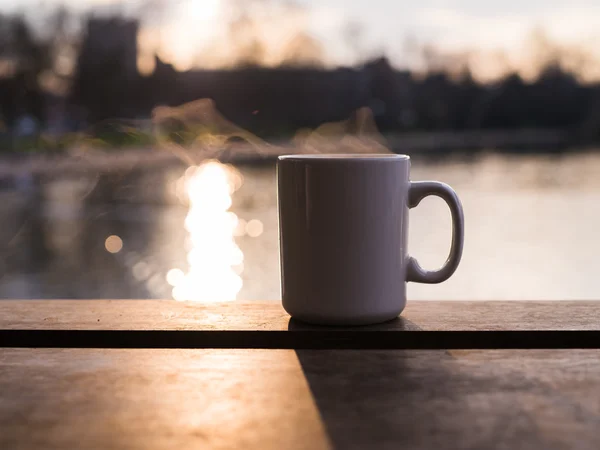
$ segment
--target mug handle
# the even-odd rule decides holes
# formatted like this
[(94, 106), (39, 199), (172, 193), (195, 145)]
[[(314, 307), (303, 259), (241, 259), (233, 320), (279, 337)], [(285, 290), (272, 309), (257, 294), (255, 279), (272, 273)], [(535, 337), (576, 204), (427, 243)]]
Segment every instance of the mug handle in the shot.
[(413, 208), (417, 206), (423, 198), (432, 195), (438, 196), (446, 202), (450, 209), (452, 220), (452, 239), (450, 253), (445, 263), (439, 270), (433, 271), (424, 270), (414, 258), (410, 257), (408, 259), (406, 277), (407, 281), (431, 284), (440, 283), (448, 279), (454, 273), (458, 266), (462, 256), (464, 240), (464, 216), (461, 203), (455, 191), (447, 184), (435, 181), (425, 181), (423, 182), (411, 182), (408, 197), (408, 207)]

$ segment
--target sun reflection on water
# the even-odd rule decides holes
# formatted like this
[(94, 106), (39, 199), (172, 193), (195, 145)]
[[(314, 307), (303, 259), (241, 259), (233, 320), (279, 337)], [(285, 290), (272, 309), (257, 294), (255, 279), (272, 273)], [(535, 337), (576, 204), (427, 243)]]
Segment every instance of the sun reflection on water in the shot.
[(167, 275), (167, 282), (173, 286), (172, 295), (174, 299), (205, 302), (234, 301), (243, 284), (240, 275), (243, 268), (243, 253), (237, 245), (234, 236), (239, 220), (236, 214), (229, 210), (232, 203), (232, 195), (242, 184), (241, 174), (232, 166), (209, 160), (201, 165), (188, 168), (185, 174), (178, 182), (178, 191), (181, 199), (189, 203), (189, 209), (184, 225), (189, 234), (187, 259), (188, 269), (187, 274), (177, 268), (171, 269)]

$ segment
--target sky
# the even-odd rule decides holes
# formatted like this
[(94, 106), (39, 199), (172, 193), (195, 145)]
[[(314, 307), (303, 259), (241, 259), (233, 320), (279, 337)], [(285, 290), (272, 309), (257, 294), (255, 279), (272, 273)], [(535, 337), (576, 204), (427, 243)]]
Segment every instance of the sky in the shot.
[[(492, 71), (499, 70), (490, 55), (504, 54), (504, 64), (511, 66), (526, 65), (532, 33), (541, 28), (547, 36), (561, 45), (584, 48), (590, 53), (600, 57), (600, 47), (593, 44), (600, 41), (600, 0), (508, 0), (489, 2), (482, 0), (423, 0), (407, 2), (399, 0), (294, 0), (301, 8), (284, 7), (291, 0), (266, 0), (268, 12), (257, 9), (269, 25), (261, 32), (270, 41), (274, 55), (290, 35), (301, 31), (315, 38), (321, 45), (326, 62), (330, 65), (352, 64), (368, 56), (385, 53), (393, 64), (400, 67), (416, 63), (410, 52), (414, 45), (432, 44), (443, 51), (458, 53), (467, 51), (488, 55), (479, 57), (479, 65)], [(149, 50), (161, 46), (160, 52), (182, 69), (201, 64), (221, 64), (217, 57), (227, 52), (224, 47), (215, 47), (214, 43), (222, 40), (224, 29), (222, 22), (229, 0), (168, 0), (169, 10), (161, 10), (148, 19), (142, 41)], [(143, 0), (119, 2), (114, 0), (44, 0), (46, 6), (62, 4), (81, 10), (93, 7), (105, 9), (116, 3), (125, 3), (125, 10), (134, 10)], [(5, 11), (19, 9), (34, 13), (39, 8), (40, 0), (0, 0), (0, 9)], [(211, 47), (214, 60), (198, 58), (199, 49)], [(160, 36), (161, 44), (156, 43)]]

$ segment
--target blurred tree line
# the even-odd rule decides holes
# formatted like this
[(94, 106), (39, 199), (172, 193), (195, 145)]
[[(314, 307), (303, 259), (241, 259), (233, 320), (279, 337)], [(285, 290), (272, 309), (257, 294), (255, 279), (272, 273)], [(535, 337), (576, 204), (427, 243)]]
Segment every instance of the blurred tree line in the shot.
[(260, 54), (260, 43), (245, 40), (244, 58), (228, 69), (179, 71), (156, 56), (153, 73), (143, 75), (137, 70), (139, 21), (120, 17), (88, 18), (76, 29), (66, 9), (60, 9), (47, 21), (44, 34), (35, 33), (23, 16), (0, 16), (0, 135), (54, 134), (62, 134), (87, 129), (91, 126), (102, 129), (126, 119), (148, 119), (154, 107), (162, 105), (177, 106), (201, 98), (213, 99), (218, 111), (232, 122), (264, 138), (286, 138), (303, 128), (314, 128), (326, 122), (345, 120), (361, 107), (370, 107), (379, 130), (387, 134), (414, 131), (447, 131), (538, 128), (567, 130), (580, 139), (591, 141), (600, 138), (600, 84), (580, 81), (576, 74), (555, 61), (548, 61), (536, 79), (526, 80), (516, 73), (511, 73), (494, 82), (479, 82), (466, 68), (457, 73), (432, 64), (427, 71), (419, 73), (395, 69), (385, 57), (375, 58), (355, 67), (324, 69), (314, 55), (321, 54), (317, 43), (304, 35), (295, 40), (293, 52), (276, 67), (264, 67), (253, 55)]

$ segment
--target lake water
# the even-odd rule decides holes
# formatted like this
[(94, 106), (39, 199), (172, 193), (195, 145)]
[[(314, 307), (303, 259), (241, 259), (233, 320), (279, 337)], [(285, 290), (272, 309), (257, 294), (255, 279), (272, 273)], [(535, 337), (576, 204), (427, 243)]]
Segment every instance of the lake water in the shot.
[[(230, 300), (278, 300), (280, 296), (275, 171), (273, 164), (239, 166), (235, 168), (212, 162), (196, 168), (172, 167), (167, 169), (113, 174), (83, 174), (34, 182), (25, 176), (0, 188), (0, 210), (4, 221), (0, 236), (0, 298), (173, 298), (203, 301)], [(412, 180), (442, 180), (455, 188), (463, 203), (467, 227), (463, 260), (455, 276), (441, 285), (409, 284), (409, 299), (523, 300), (600, 299), (600, 154), (586, 153), (534, 156), (501, 155), (490, 153), (471, 158), (413, 159)], [(410, 213), (409, 251), (424, 267), (436, 268), (444, 262), (450, 246), (451, 221), (446, 205), (438, 198), (428, 198)]]

